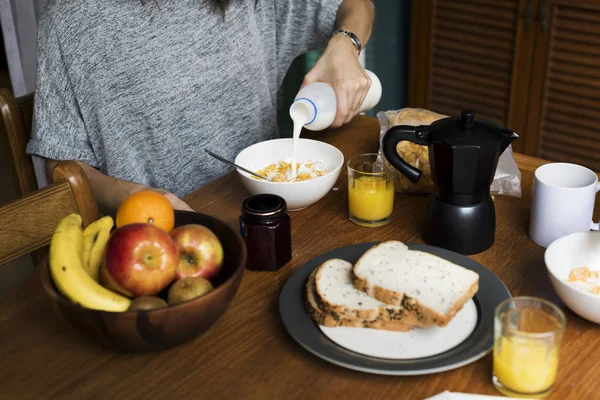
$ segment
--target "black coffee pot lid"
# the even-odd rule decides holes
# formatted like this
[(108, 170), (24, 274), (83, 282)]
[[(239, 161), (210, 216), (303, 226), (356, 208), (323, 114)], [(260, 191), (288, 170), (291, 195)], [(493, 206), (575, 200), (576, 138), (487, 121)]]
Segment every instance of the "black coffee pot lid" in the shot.
[(475, 118), (475, 113), (470, 110), (463, 110), (460, 117), (450, 117), (439, 120), (431, 124), (429, 128), (429, 134), (432, 141), (440, 142), (452, 146), (474, 146), (479, 147), (504, 141), (513, 134), (513, 132), (503, 128), (499, 124), (485, 119)]

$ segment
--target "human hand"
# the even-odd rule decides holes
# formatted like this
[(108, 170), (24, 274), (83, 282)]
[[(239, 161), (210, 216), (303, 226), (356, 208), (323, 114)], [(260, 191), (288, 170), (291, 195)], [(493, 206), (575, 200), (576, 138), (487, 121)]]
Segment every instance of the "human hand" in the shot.
[(349, 122), (358, 113), (371, 85), (371, 80), (358, 60), (356, 49), (348, 38), (342, 35), (332, 37), (325, 51), (316, 64), (306, 75), (302, 86), (315, 82), (323, 82), (331, 85), (336, 94), (337, 106), (336, 118), (331, 126), (335, 128)]
[(175, 210), (188, 211), (194, 211), (189, 205), (173, 194), (169, 192), (164, 192), (163, 195), (168, 199)]
[(194, 211), (191, 207), (175, 195), (163, 189), (151, 189), (165, 196), (169, 201), (175, 210), (186, 211)]

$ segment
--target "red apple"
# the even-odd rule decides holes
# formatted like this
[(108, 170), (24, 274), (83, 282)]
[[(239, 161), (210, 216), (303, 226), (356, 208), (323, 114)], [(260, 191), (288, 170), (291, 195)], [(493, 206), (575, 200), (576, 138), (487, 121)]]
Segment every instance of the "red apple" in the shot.
[(101, 269), (101, 283), (110, 288), (129, 297), (152, 296), (157, 294), (174, 280), (179, 261), (179, 251), (176, 243), (166, 232), (155, 226), (143, 223), (136, 223), (123, 226), (117, 229), (111, 236), (106, 247), (103, 265)]
[(188, 224), (174, 229), (169, 233), (179, 247), (179, 265), (177, 269), (177, 278), (180, 279), (187, 277), (201, 277), (209, 280), (217, 275), (221, 268), (223, 261), (223, 248), (217, 236), (209, 229), (201, 225), (195, 224)]

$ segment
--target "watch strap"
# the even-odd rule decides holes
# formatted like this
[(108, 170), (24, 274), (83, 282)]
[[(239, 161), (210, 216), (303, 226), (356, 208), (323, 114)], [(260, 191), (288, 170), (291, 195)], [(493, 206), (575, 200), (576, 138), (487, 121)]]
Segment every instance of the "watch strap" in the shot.
[(337, 29), (333, 32), (332, 37), (338, 34), (342, 34), (348, 37), (356, 48), (357, 48), (358, 52), (359, 55), (362, 49), (362, 45), (360, 39), (353, 33), (349, 31), (341, 29)]

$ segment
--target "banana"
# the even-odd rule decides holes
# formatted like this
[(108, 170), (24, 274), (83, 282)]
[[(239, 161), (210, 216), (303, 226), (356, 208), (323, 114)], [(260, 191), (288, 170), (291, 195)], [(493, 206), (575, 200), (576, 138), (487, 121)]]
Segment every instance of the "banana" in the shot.
[(106, 216), (88, 225), (83, 232), (83, 266), (87, 273), (97, 282), (99, 281), (99, 271), (106, 246), (110, 236), (110, 232), (114, 224), (112, 217)]
[(81, 226), (81, 216), (77, 214), (71, 214), (60, 221), (52, 237), (49, 256), (51, 276), (60, 293), (73, 302), (90, 309), (119, 312), (127, 310), (131, 302), (128, 298), (124, 297), (105, 288), (91, 278), (85, 270), (82, 263), (83, 247), (83, 234)]

